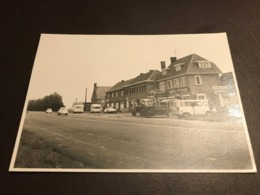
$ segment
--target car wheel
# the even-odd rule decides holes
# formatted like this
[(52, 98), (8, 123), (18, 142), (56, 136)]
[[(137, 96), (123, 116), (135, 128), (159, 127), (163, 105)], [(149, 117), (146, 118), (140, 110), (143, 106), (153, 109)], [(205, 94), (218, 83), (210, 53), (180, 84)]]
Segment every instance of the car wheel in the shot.
[(211, 111), (206, 111), (205, 115), (207, 116), (211, 116), (212, 112), (211, 114)]
[(191, 116), (190, 113), (183, 113), (182, 117), (183, 119), (187, 119)]

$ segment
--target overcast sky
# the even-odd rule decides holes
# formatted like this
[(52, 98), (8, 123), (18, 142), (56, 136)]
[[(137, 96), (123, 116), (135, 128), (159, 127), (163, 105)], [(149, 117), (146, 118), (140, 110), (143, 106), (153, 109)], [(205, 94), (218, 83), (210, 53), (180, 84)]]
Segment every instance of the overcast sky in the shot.
[(90, 101), (93, 90), (94, 82), (99, 86), (112, 86), (119, 81), (129, 79), (135, 77), (141, 73), (156, 69), (160, 71), (160, 61), (165, 61), (168, 66), (170, 63), (170, 57), (176, 56), (177, 58), (181, 58), (191, 54), (195, 53), (213, 62), (224, 72), (234, 71), (225, 32), (216, 34), (178, 35), (152, 35), (148, 36), (144, 35), (138, 36), (114, 35), (62, 35), (42, 34), (38, 48), (29, 88), (27, 99), (38, 99), (56, 92), (62, 95), (64, 104), (70, 108), (77, 97), (77, 101), (84, 101), (86, 88), (87, 88), (87, 101)]

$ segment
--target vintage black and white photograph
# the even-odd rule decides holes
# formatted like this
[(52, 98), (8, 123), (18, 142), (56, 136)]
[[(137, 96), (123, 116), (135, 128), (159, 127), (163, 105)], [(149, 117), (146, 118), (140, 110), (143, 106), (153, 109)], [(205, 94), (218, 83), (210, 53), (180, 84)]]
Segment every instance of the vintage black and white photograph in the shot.
[(241, 173), (256, 172), (255, 161), (246, 122), (246, 118), (244, 114), (233, 63), (226, 33), (217, 33), (213, 34), (153, 35), (72, 35), (42, 34), (39, 43), (15, 146), (9, 171), (62, 172), (214, 172)]

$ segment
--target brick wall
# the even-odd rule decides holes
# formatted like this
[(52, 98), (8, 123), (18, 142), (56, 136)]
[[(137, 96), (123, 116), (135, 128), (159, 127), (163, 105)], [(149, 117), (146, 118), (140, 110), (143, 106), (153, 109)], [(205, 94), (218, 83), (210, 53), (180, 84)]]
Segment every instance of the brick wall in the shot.
[(190, 88), (190, 92), (192, 99), (196, 99), (197, 98), (196, 94), (206, 94), (207, 99), (208, 98), (211, 97), (212, 93), (212, 86), (216, 86), (220, 85), (219, 81), (219, 77), (216, 73), (215, 75), (200, 75), (202, 83), (202, 85), (196, 85), (195, 80), (195, 79), (194, 75), (191, 75), (187, 76), (188, 84), (188, 85)]

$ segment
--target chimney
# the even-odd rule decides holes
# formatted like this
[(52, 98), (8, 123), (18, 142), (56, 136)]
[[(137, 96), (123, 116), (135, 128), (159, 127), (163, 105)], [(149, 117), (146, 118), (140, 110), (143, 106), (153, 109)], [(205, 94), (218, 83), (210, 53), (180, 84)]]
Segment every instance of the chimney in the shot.
[(165, 61), (161, 61), (161, 70), (165, 69), (166, 67)]
[(164, 76), (165, 74), (166, 76), (167, 72), (165, 61), (161, 61), (161, 71)]
[(172, 63), (173, 63), (178, 59), (176, 57), (172, 57), (170, 58), (171, 62)]
[(94, 83), (94, 89), (96, 89), (97, 85), (97, 83)]

